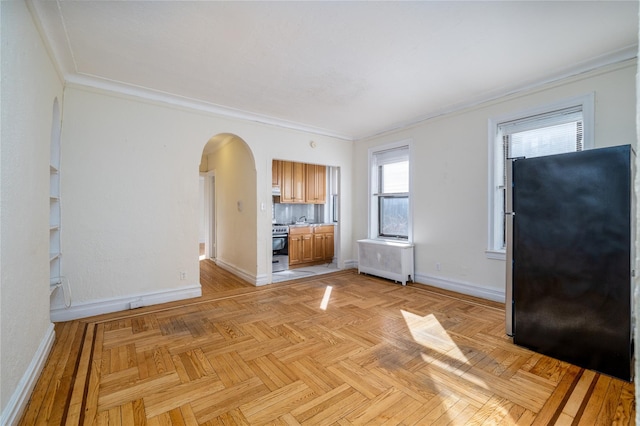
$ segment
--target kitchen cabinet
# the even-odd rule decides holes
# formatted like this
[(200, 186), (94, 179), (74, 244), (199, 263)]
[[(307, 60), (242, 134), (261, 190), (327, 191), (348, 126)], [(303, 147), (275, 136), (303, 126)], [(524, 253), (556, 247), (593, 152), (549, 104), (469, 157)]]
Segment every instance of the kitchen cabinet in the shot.
[(295, 265), (306, 264), (313, 261), (313, 234), (311, 226), (305, 226), (303, 227), (291, 227), (289, 231), (289, 266)]
[(313, 250), (313, 261), (332, 261), (334, 253), (334, 227), (331, 225), (324, 225), (313, 228), (314, 243)]
[(281, 203), (303, 203), (306, 201), (305, 194), (305, 164), (301, 163), (286, 161), (280, 161), (281, 171)]
[(276, 187), (280, 188), (281, 184), (282, 170), (282, 161), (280, 160), (273, 160), (272, 163), (272, 187)]
[(300, 267), (308, 266), (332, 262), (334, 254), (334, 227), (331, 225), (323, 225), (319, 226), (300, 226), (290, 227), (289, 232), (289, 267), (292, 269)]
[(326, 166), (310, 164), (306, 164), (306, 201), (310, 204), (324, 204), (326, 201)]
[(317, 165), (287, 161), (279, 160), (273, 160), (272, 165), (272, 186), (280, 188), (280, 203), (293, 203), (322, 204), (326, 203), (326, 179), (327, 167), (322, 165)]
[(302, 235), (294, 235), (290, 233), (289, 236), (289, 242), (288, 246), (289, 266), (291, 268), (301, 263), (301, 247)]

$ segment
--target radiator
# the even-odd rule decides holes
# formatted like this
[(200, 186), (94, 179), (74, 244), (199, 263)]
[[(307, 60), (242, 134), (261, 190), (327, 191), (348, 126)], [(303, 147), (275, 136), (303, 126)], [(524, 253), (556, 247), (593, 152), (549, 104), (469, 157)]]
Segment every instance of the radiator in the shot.
[(393, 280), (401, 283), (405, 286), (407, 281), (413, 281), (414, 273), (414, 246), (408, 243), (366, 239), (364, 240), (358, 240), (358, 272), (369, 274)]

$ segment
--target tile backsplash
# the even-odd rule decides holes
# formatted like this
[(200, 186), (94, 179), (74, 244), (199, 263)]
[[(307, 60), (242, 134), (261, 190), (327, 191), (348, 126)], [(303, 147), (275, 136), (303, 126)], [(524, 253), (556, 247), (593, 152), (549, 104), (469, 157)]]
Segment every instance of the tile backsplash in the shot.
[(306, 217), (307, 222), (324, 222), (324, 205), (308, 204), (291, 204), (273, 203), (272, 222), (275, 223), (290, 224), (295, 222), (302, 217)]

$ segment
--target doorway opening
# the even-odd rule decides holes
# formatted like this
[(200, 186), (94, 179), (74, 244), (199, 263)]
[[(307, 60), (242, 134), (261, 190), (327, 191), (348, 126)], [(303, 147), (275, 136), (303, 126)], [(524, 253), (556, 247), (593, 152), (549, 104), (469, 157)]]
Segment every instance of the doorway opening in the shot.
[(199, 260), (210, 259), (215, 261), (216, 257), (216, 232), (215, 183), (215, 170), (204, 174), (200, 174), (199, 197)]
[(279, 282), (336, 271), (338, 267), (340, 240), (339, 204), (340, 172), (339, 167), (294, 162), (283, 160), (273, 160), (272, 165), (273, 202), (272, 207), (272, 253), (271, 258), (272, 268), (271, 283)]
[(200, 179), (200, 200), (201, 208), (198, 212), (200, 224), (198, 254), (200, 259), (211, 259), (219, 266), (255, 285), (258, 280), (258, 222), (256, 165), (251, 148), (241, 137), (228, 133), (214, 135), (204, 146), (199, 167)]

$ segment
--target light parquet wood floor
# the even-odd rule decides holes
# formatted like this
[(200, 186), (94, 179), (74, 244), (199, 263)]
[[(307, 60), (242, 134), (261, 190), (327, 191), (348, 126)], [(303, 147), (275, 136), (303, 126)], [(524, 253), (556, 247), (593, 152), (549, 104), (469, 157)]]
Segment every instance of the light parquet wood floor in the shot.
[(386, 280), (360, 275), (351, 270), (256, 288), (223, 271), (209, 261), (201, 261), (202, 299), (145, 308), (56, 325), (56, 343), (20, 424), (25, 425), (41, 424), (152, 425), (291, 425), (304, 424), (335, 425), (370, 424), (396, 425), (547, 424), (634, 424), (635, 400), (633, 385), (517, 347), (504, 333), (504, 309), (498, 304), (449, 293), (418, 284), (403, 287)]

